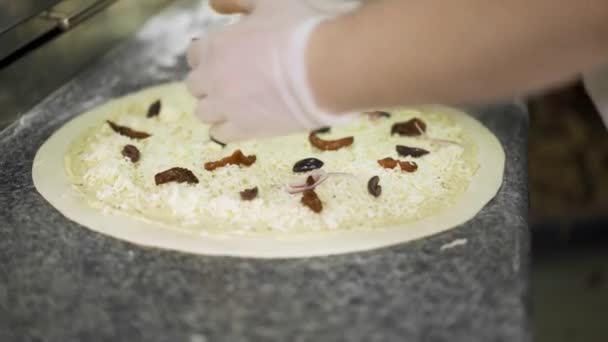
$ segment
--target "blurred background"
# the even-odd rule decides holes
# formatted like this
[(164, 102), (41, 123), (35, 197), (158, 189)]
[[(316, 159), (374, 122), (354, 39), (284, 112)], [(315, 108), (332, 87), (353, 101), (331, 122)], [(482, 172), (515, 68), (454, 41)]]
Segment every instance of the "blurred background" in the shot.
[(532, 296), (536, 342), (598, 342), (608, 340), (608, 224), (608, 132), (581, 84), (574, 83), (529, 100), (530, 120), (529, 164), (532, 244)]

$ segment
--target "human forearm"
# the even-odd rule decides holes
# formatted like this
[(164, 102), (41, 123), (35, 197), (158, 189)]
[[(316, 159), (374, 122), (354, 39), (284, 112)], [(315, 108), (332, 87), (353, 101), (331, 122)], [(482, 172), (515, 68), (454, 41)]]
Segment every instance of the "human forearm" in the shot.
[(537, 89), (572, 77), (584, 69), (599, 63), (603, 57), (608, 59), (608, 4), (603, 0), (588, 0), (579, 2), (564, 0), (519, 0), (503, 1), (471, 0), (463, 2), (431, 0), (427, 1), (371, 0), (356, 13), (323, 24), (312, 37), (308, 54), (309, 76), (314, 93), (321, 106), (334, 111), (434, 102), (457, 103), (473, 101), (485, 101)]

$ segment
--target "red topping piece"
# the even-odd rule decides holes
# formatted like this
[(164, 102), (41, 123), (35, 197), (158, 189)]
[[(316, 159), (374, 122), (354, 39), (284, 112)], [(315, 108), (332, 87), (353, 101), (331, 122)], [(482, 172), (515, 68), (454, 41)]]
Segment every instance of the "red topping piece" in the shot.
[(250, 201), (256, 198), (258, 194), (258, 187), (253, 187), (255, 188), (247, 189), (245, 190), (240, 192), (241, 199), (246, 201)]
[(113, 122), (108, 120), (107, 122), (112, 129), (113, 130), (117, 133), (124, 136), (138, 140), (145, 139), (151, 136), (151, 134), (134, 130), (126, 126), (120, 126)]
[(323, 151), (338, 150), (342, 148), (350, 146), (354, 143), (354, 137), (347, 137), (335, 140), (324, 140), (318, 137), (316, 132), (311, 132), (309, 135), (309, 141), (311, 145)]
[(223, 167), (229, 165), (236, 165), (251, 166), (256, 160), (256, 155), (245, 156), (241, 150), (236, 150), (233, 154), (229, 156), (214, 162), (208, 162), (204, 164), (204, 168), (208, 171), (212, 171), (218, 168)]
[(400, 161), (389, 157), (379, 160), (378, 159), (378, 164), (383, 167), (385, 168), (392, 169), (398, 166), (399, 165), (400, 169), (403, 171), (410, 172), (414, 172), (416, 171), (418, 167), (416, 163), (407, 161)]
[(396, 123), (392, 125), (391, 131), (391, 135), (397, 134), (401, 136), (420, 136), (426, 132), (426, 124), (422, 120), (417, 118), (413, 118), (413, 119), (403, 122)]
[(189, 169), (179, 167), (175, 167), (159, 173), (155, 175), (155, 181), (156, 185), (159, 185), (171, 182), (194, 184), (198, 184), (200, 182), (195, 175)]
[(323, 210), (323, 206), (321, 201), (315, 191), (311, 189), (312, 190), (307, 190), (303, 192), (303, 195), (301, 199), (301, 203), (310, 208), (313, 212), (318, 213), (319, 213)]

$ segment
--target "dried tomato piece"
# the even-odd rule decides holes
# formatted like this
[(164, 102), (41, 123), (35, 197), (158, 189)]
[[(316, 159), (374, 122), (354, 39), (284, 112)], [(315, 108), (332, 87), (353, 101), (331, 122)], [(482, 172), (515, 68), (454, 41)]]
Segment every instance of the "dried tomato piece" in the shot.
[(380, 120), (378, 119), (385, 118), (390, 118), (391, 116), (391, 114), (387, 112), (383, 111), (372, 111), (364, 113), (373, 121)]
[(241, 199), (246, 201), (250, 201), (256, 198), (258, 194), (258, 187), (254, 187), (254, 188), (244, 190), (240, 192)]
[(369, 180), (367, 184), (367, 188), (369, 193), (373, 196), (375, 197), (379, 197), (380, 196), (382, 191), (382, 187), (379, 184), (379, 180), (380, 180), (379, 176), (374, 176), (369, 179)]
[(117, 133), (124, 136), (138, 140), (145, 139), (151, 136), (151, 134), (134, 130), (128, 127), (124, 126), (117, 125), (117, 124), (111, 121), (107, 120), (107, 122), (112, 129), (113, 130)]
[(398, 161), (392, 158), (388, 157), (380, 160), (378, 160), (378, 164), (384, 168), (392, 169), (396, 167), (398, 165)]
[(297, 173), (301, 173), (311, 171), (323, 167), (324, 163), (324, 162), (316, 158), (305, 158), (295, 163), (292, 169), (293, 172)]
[(159, 185), (171, 182), (194, 184), (198, 184), (199, 182), (198, 178), (193, 174), (193, 172), (185, 168), (175, 167), (159, 173), (155, 175), (155, 181), (156, 185)]
[(150, 118), (155, 117), (159, 115), (161, 110), (161, 100), (159, 99), (154, 102), (149, 106), (147, 114), (147, 118)]
[(430, 153), (430, 152), (424, 149), (415, 147), (411, 147), (402, 145), (397, 145), (396, 148), (397, 153), (401, 156), (406, 157), (410, 156), (414, 158), (418, 158), (425, 155)]
[(391, 131), (391, 135), (397, 134), (401, 136), (420, 136), (426, 132), (426, 124), (421, 120), (417, 118), (414, 118), (407, 121), (393, 124)]
[(354, 143), (354, 137), (347, 137), (335, 140), (324, 140), (318, 137), (316, 132), (311, 132), (309, 135), (309, 142), (315, 147), (321, 150), (327, 151), (332, 150), (338, 150), (342, 148), (350, 146)]
[(402, 171), (411, 172), (409, 173), (414, 172), (418, 169), (418, 165), (414, 162), (404, 161), (399, 161), (399, 164)]
[(245, 156), (241, 150), (237, 150), (230, 155), (230, 156), (223, 158), (218, 161), (212, 162), (208, 162), (204, 164), (204, 168), (208, 171), (212, 171), (218, 168), (223, 167), (229, 165), (236, 165), (251, 166), (256, 160), (256, 156), (254, 155)]
[(318, 213), (319, 213), (323, 210), (323, 206), (321, 201), (320, 199), (314, 190), (307, 190), (303, 192), (303, 195), (301, 199), (301, 203), (310, 208), (313, 212)]
[(392, 169), (398, 166), (399, 165), (400, 169), (403, 171), (410, 172), (414, 172), (417, 170), (418, 166), (416, 163), (407, 161), (399, 161), (389, 157), (379, 160), (378, 159), (378, 164), (384, 168)]
[(132, 163), (136, 163), (140, 158), (140, 153), (138, 149), (135, 146), (131, 145), (126, 145), (121, 152), (123, 156), (128, 158), (130, 159)]
[(311, 186), (315, 184), (316, 181), (315, 180), (313, 176), (308, 176), (306, 180), (306, 184), (307, 186)]

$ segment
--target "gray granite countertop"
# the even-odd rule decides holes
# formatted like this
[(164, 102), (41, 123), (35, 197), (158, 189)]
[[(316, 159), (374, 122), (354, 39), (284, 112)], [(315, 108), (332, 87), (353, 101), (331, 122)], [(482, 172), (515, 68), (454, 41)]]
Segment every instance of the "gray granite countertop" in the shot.
[[(504, 183), (498, 195), (474, 219), (455, 229), (426, 239), (369, 252), (307, 259), (265, 260), (200, 256), (140, 247), (92, 232), (66, 219), (49, 205), (34, 189), (31, 179), (31, 167), (35, 152), (50, 134), (75, 115), (108, 99), (151, 85), (182, 78), (187, 73), (182, 54), (191, 37), (218, 20), (183, 0), (149, 22), (135, 38), (111, 52), (60, 89), (16, 123), (0, 133), (0, 341), (183, 341), (187, 342), (222, 341), (529, 341), (528, 278), (529, 247), (526, 150), (528, 118), (522, 106), (514, 104), (497, 105), (477, 110), (480, 120), (496, 134), (506, 150), (507, 160)], [(466, 244), (442, 251), (442, 246), (457, 239), (466, 239)]]

